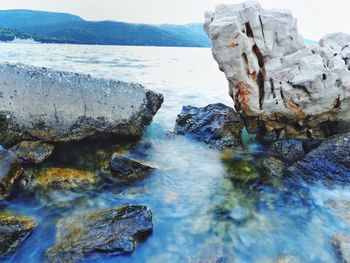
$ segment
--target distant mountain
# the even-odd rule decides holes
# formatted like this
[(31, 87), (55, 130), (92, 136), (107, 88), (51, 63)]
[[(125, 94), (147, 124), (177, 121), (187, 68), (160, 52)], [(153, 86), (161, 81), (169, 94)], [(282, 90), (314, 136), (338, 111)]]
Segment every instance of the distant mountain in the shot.
[(103, 45), (125, 45), (154, 46), (173, 46), (196, 47), (210, 47), (210, 41), (205, 32), (202, 24), (172, 25), (168, 24), (160, 25), (137, 24), (109, 21), (101, 21), (99, 22), (87, 21), (77, 16), (69, 14), (27, 10), (0, 10), (0, 40), (10, 40), (16, 37), (29, 37), (41, 42), (48, 43), (98, 44)]

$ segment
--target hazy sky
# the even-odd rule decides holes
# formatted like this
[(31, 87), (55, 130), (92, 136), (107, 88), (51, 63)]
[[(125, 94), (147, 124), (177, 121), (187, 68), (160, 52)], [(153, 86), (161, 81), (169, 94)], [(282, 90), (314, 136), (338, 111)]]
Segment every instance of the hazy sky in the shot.
[[(213, 10), (215, 5), (222, 3), (239, 3), (243, 0), (0, 0), (0, 9), (28, 9), (66, 12), (76, 14), (88, 20), (112, 20), (143, 23), (176, 23), (203, 22), (203, 13), (207, 10)], [(317, 40), (325, 34), (331, 32), (342, 31), (350, 33), (349, 16), (350, 2), (346, 0), (260, 0), (261, 4), (266, 8), (284, 8), (292, 10), (294, 16), (298, 18), (298, 23), (300, 31), (305, 37)]]

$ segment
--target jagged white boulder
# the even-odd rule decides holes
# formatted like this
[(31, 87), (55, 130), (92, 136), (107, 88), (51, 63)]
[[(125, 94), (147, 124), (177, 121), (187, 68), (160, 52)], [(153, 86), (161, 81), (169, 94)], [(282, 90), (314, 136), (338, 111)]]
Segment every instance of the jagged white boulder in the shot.
[(296, 20), (288, 10), (264, 10), (257, 1), (249, 1), (241, 4), (217, 6), (215, 12), (206, 12), (205, 17), (205, 28), (212, 41), (212, 50), (214, 57), (228, 80), (230, 94), (234, 101), (235, 107), (242, 115), (250, 129), (255, 129), (262, 123), (265, 130), (280, 135), (324, 137), (328, 135), (335, 121), (348, 123), (350, 119), (350, 46), (350, 36), (343, 33), (338, 33), (327, 35), (320, 41), (320, 46), (305, 46), (303, 39), (299, 34)]

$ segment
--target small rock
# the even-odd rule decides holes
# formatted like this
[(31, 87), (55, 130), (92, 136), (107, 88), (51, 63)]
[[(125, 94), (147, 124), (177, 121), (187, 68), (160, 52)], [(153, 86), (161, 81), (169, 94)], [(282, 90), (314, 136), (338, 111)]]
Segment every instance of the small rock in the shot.
[(151, 171), (155, 169), (147, 165), (141, 163), (137, 161), (123, 156), (117, 153), (113, 153), (110, 163), (110, 166), (112, 173), (111, 179), (128, 180), (132, 180), (139, 179), (144, 177), (151, 172)]
[(47, 262), (53, 263), (60, 262), (75, 262), (80, 260), (87, 256), (98, 256), (99, 253), (106, 254), (106, 253), (121, 254), (133, 252), (139, 240), (149, 234), (153, 227), (151, 210), (145, 206), (135, 206), (129, 205), (115, 208), (92, 213), (86, 215), (74, 216), (60, 220), (57, 225), (57, 233), (55, 245), (46, 251), (46, 256)]
[(30, 235), (34, 228), (35, 228), (36, 224), (33, 220), (23, 216), (14, 216), (0, 213), (0, 258), (10, 253), (15, 251), (20, 244)]
[(284, 256), (283, 256), (279, 258), (274, 262), (278, 263), (300, 263), (300, 262), (296, 257), (288, 255)]
[(337, 234), (332, 238), (332, 242), (341, 260), (341, 262), (346, 263), (350, 263), (350, 236), (349, 234), (345, 234), (339, 233), (341, 234)]
[(304, 149), (303, 148), (303, 144), (301, 140), (291, 139), (287, 139), (285, 140), (281, 140), (276, 142), (272, 144), (269, 150), (269, 154), (278, 158), (280, 158), (285, 161), (289, 163), (293, 163), (297, 161), (302, 159), (305, 155)]
[(23, 173), (23, 169), (18, 159), (15, 154), (9, 151), (3, 150), (5, 151), (0, 151), (0, 199), (4, 199), (10, 195), (14, 187)]
[(215, 104), (211, 104), (203, 108), (199, 108), (190, 106), (184, 106), (181, 113), (178, 115), (174, 132), (179, 135), (185, 135), (195, 139), (195, 140), (204, 142), (217, 149), (224, 150), (224, 149), (241, 147), (241, 133), (244, 126), (243, 122), (238, 114), (232, 108), (220, 103)]
[(285, 169), (284, 163), (280, 160), (274, 157), (269, 157), (263, 160), (263, 166), (266, 172), (269, 176), (281, 178), (283, 176)]
[(50, 156), (54, 149), (54, 146), (50, 144), (38, 141), (22, 141), (22, 142), (18, 144), (11, 148), (9, 149), (14, 152), (16, 152), (15, 153), (21, 162), (21, 163), (26, 164), (37, 164), (41, 163), (47, 158)]
[(338, 135), (328, 138), (327, 140), (323, 141), (321, 145), (306, 155), (302, 160), (295, 163), (287, 169), (287, 174), (291, 176), (299, 176), (309, 181), (316, 180), (327, 180), (331, 182), (350, 183), (350, 132), (345, 134)]

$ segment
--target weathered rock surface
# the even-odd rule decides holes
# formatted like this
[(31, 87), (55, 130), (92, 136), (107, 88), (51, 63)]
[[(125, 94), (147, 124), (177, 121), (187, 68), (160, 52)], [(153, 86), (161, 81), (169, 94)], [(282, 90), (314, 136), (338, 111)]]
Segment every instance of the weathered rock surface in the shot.
[(114, 153), (111, 158), (110, 165), (111, 172), (112, 172), (110, 177), (109, 175), (109, 179), (113, 180), (114, 179), (125, 181), (140, 179), (144, 177), (150, 173), (150, 172), (155, 169), (151, 167), (135, 160), (128, 158), (117, 153)]
[(338, 234), (334, 236), (333, 235), (332, 241), (333, 245), (334, 245), (341, 260), (341, 262), (346, 263), (350, 263), (350, 235), (348, 234)]
[(223, 150), (224, 149), (241, 147), (241, 132), (244, 126), (243, 122), (238, 114), (231, 108), (221, 103), (211, 104), (205, 107), (201, 108), (189, 106), (184, 106), (181, 113), (178, 115), (174, 132), (180, 135), (185, 135), (208, 144), (215, 148)]
[(36, 224), (33, 220), (23, 216), (13, 216), (5, 214), (0, 213), (0, 258), (10, 253), (15, 251), (18, 246), (30, 235), (34, 228), (35, 228)]
[(153, 226), (152, 221), (152, 214), (149, 208), (144, 206), (124, 206), (117, 208), (111, 209), (80, 216), (75, 216), (60, 220), (57, 225), (57, 233), (55, 246), (47, 250), (46, 254), (47, 262), (53, 263), (62, 262), (75, 262), (80, 260), (87, 256), (98, 256), (99, 253), (111, 253), (116, 254), (129, 253), (133, 252), (138, 241), (151, 231)]
[(145, 89), (140, 85), (111, 80), (96, 79), (87, 75), (65, 72), (59, 72), (44, 68), (20, 65), (0, 64), (0, 144), (12, 145), (24, 140), (41, 140), (49, 142), (62, 142), (74, 140), (80, 140), (88, 137), (105, 135), (124, 136), (140, 136), (160, 107), (163, 101), (163, 95)]
[(329, 180), (333, 182), (343, 182), (350, 183), (350, 133), (345, 133), (347, 134), (337, 135), (326, 140), (319, 146), (306, 155), (304, 159), (295, 163), (287, 169), (287, 174), (293, 176), (300, 176), (307, 180), (311, 180), (320, 179)]
[(207, 12), (205, 28), (212, 41), (212, 52), (221, 69), (225, 74), (229, 82), (230, 94), (234, 101), (235, 107), (245, 120), (249, 131), (255, 131), (262, 128), (265, 132), (274, 133), (279, 137), (291, 136), (310, 137), (325, 137), (336, 132), (335, 121), (341, 126), (347, 127), (350, 122), (350, 35), (339, 33), (327, 35), (319, 41), (321, 46), (305, 47), (303, 39), (298, 32), (296, 20), (288, 10), (267, 10), (262, 8), (257, 1), (249, 1), (241, 4), (217, 6), (215, 12)]
[(2, 199), (8, 197), (12, 192), (14, 188), (14, 187), (19, 180), (23, 172), (23, 169), (18, 159), (14, 153), (10, 151), (2, 150), (0, 150), (0, 199)]
[(10, 148), (10, 150), (14, 152), (21, 162), (21, 163), (26, 164), (37, 164), (41, 163), (51, 155), (54, 149), (54, 146), (50, 144), (44, 142), (36, 141), (24, 141)]

